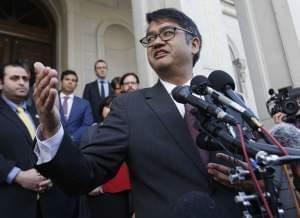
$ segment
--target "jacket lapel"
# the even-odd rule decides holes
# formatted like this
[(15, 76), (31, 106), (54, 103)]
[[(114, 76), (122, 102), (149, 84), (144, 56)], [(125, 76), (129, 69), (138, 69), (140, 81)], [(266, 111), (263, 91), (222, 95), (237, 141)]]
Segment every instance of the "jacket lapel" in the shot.
[(184, 120), (177, 109), (175, 104), (166, 90), (159, 81), (154, 87), (146, 90), (145, 95), (146, 101), (156, 114), (161, 121), (163, 125), (172, 136), (177, 144), (183, 151), (197, 166), (201, 171), (203, 173), (207, 174), (206, 166), (202, 163), (199, 152), (195, 146), (192, 138), (186, 125)]
[(76, 112), (76, 108), (79, 108), (77, 107), (78, 99), (76, 96), (74, 96), (73, 103), (71, 107), (71, 109), (69, 117), (67, 121), (65, 122), (69, 122), (72, 121), (72, 120), (74, 116), (77, 111)]
[[(91, 90), (92, 90), (92, 95), (96, 96), (95, 97), (95, 100), (96, 98), (98, 102), (101, 98), (99, 91), (98, 83), (98, 79), (97, 81), (96, 79), (92, 85), (93, 86)], [(97, 91), (94, 91), (95, 90)]]
[(31, 143), (32, 143), (32, 139), (29, 132), (28, 132), (27, 128), (23, 122), (18, 116), (4, 101), (0, 96), (0, 114), (1, 112), (3, 116), (10, 120), (16, 125), (19, 127), (15, 129), (20, 129), (26, 136), (27, 140)]

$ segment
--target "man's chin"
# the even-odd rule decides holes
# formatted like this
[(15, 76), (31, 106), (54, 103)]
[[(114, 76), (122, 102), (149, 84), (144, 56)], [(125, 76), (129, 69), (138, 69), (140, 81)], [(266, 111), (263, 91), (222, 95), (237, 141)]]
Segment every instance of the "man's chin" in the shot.
[(133, 92), (137, 90), (134, 89), (129, 89), (125, 92)]

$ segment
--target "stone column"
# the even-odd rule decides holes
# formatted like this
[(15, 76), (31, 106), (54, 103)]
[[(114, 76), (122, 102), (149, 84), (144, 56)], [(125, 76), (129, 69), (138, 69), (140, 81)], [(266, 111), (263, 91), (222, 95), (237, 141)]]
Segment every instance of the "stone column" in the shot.
[(300, 52), (296, 34), (292, 22), (286, 0), (237, 0), (235, 2), (246, 53), (250, 74), (255, 88), (254, 93), (256, 100), (258, 113), (261, 119), (268, 124), (273, 124), (267, 112), (265, 102), (269, 98), (268, 89), (272, 87), (276, 89), (282, 87), (295, 84), (299, 82), (299, 72), (296, 76), (296, 71), (300, 69)]
[(146, 31), (147, 25), (145, 18), (145, 16), (148, 11), (149, 7), (148, 5), (149, 1), (145, 0), (132, 0), (132, 13), (133, 17), (134, 35), (136, 44), (137, 66), (139, 75), (143, 75), (144, 76), (140, 76), (141, 82), (141, 87), (148, 87), (154, 84), (157, 79), (157, 77), (155, 73), (150, 66), (147, 60), (146, 52), (146, 48), (145, 48), (140, 44), (139, 40), (144, 36)]

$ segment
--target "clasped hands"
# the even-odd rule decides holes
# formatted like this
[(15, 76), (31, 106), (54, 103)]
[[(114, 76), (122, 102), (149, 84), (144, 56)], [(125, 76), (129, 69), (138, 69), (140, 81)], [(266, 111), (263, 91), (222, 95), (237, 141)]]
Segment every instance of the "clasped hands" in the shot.
[(36, 169), (33, 168), (28, 170), (22, 171), (20, 171), (15, 178), (14, 182), (18, 184), (24, 188), (30, 190), (41, 193), (46, 191), (50, 189), (53, 185), (52, 181), (50, 179), (46, 178), (39, 173)]

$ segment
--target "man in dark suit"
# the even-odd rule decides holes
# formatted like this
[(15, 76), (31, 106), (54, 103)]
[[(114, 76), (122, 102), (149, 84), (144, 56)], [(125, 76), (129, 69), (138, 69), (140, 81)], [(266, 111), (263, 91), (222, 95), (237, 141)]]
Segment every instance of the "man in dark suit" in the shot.
[(60, 103), (60, 111), (61, 121), (64, 128), (68, 133), (77, 145), (79, 145), (81, 137), (83, 133), (87, 127), (92, 125), (94, 121), (90, 105), (88, 101), (80, 98), (74, 95), (74, 92), (77, 86), (78, 81), (78, 77), (75, 71), (67, 70), (61, 73), (61, 80)]
[(99, 123), (104, 119), (99, 115), (99, 111), (98, 110), (101, 103), (107, 96), (113, 95), (113, 90), (108, 80), (106, 80), (106, 74), (108, 69), (108, 65), (107, 64), (104, 60), (100, 59), (95, 62), (95, 63), (94, 67), (97, 78), (96, 80), (90, 83), (86, 84), (86, 85), (83, 92), (83, 98), (89, 101), (92, 108), (93, 116), (95, 121)]
[(51, 181), (40, 174), (34, 167), (36, 160), (33, 150), (33, 140), (35, 136), (35, 128), (38, 124), (37, 117), (33, 112), (32, 108), (25, 103), (28, 94), (30, 77), (28, 73), (21, 65), (12, 64), (1, 66), (0, 71), (0, 87), (1, 91), (0, 104), (0, 124), (1, 128), (0, 139), (1, 143), (0, 148), (0, 216), (4, 218), (28, 217), (33, 218), (73, 218), (75, 210), (75, 203), (54, 185)]
[(146, 47), (148, 59), (150, 64), (159, 77), (158, 83), (152, 87), (124, 94), (114, 100), (111, 111), (95, 136), (92, 143), (83, 147), (81, 151), (75, 149), (67, 135), (63, 133), (53, 104), (56, 94), (55, 86), (57, 74), (55, 70), (46, 68), (40, 63), (35, 64), (37, 75), (36, 101), (39, 113), (43, 118), (43, 127), (40, 133), (44, 139), (50, 138), (56, 142), (49, 146), (39, 143), (39, 149), (46, 148), (54, 151), (55, 156), (44, 160), (42, 151), (38, 153), (39, 159), (37, 167), (40, 172), (54, 179), (66, 190), (72, 192), (85, 192), (104, 182), (113, 175), (123, 161), (127, 160), (131, 176), (134, 200), (134, 206), (137, 218), (170, 218), (177, 217), (174, 213), (176, 207), (191, 192), (199, 192), (209, 196), (214, 204), (208, 203), (207, 198), (199, 201), (202, 206), (218, 212), (218, 217), (241, 217), (240, 211), (234, 201), (234, 191), (220, 184), (212, 183), (207, 172), (207, 162), (212, 155), (196, 147), (187, 125), (184, 120), (185, 112), (184, 105), (174, 101), (171, 95), (171, 91), (175, 86), (188, 84), (192, 78), (193, 65), (198, 61), (201, 44), (201, 36), (196, 26), (192, 20), (179, 10), (165, 8), (147, 14), (147, 21), (149, 25), (145, 37), (139, 41)]

